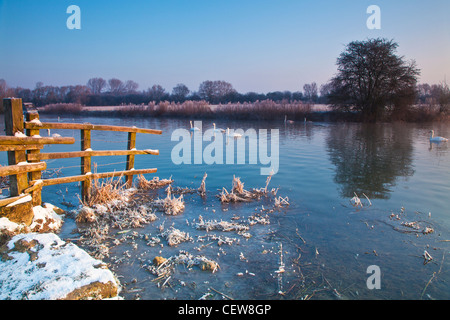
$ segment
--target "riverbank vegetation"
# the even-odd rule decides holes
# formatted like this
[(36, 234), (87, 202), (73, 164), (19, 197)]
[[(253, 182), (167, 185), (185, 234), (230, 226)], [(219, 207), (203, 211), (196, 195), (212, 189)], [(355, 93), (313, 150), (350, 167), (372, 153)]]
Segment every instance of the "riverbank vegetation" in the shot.
[[(305, 103), (298, 101), (284, 101), (276, 102), (270, 99), (253, 103), (232, 103), (212, 105), (205, 101), (186, 101), (182, 103), (163, 101), (158, 103), (152, 102), (146, 105), (128, 105), (115, 108), (110, 107), (100, 108), (91, 108), (77, 104), (52, 104), (38, 109), (41, 114), (76, 115), (84, 115), (116, 117), (148, 117), (171, 118), (221, 119), (240, 120), (273, 121), (283, 122), (287, 119), (286, 123), (310, 121), (364, 121), (362, 113), (349, 110), (337, 110), (327, 105), (317, 105)], [(429, 101), (425, 104), (413, 105), (401, 110), (397, 109), (389, 109), (377, 120), (383, 122), (402, 121), (411, 122), (450, 121), (450, 114), (438, 104)]]

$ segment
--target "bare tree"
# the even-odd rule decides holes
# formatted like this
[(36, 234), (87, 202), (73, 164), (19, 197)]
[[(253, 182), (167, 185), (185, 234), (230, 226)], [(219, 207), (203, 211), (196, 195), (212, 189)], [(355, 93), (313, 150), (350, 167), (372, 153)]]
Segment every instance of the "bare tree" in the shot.
[(4, 97), (6, 94), (7, 88), (7, 84), (5, 80), (4, 79), (0, 79), (0, 97)]
[(314, 82), (310, 83), (312, 84), (305, 84), (304, 87), (303, 85), (304, 95), (308, 102), (316, 102), (318, 97), (318, 91), (317, 84)]
[(236, 92), (236, 91), (230, 83), (223, 81), (205, 81), (200, 84), (198, 94), (201, 98), (211, 103), (217, 103), (223, 101), (223, 98)]
[(172, 93), (172, 95), (175, 100), (181, 101), (185, 100), (188, 95), (190, 92), (190, 91), (186, 85), (182, 84), (178, 84), (173, 88)]
[(167, 94), (164, 88), (160, 85), (153, 85), (152, 87), (148, 89), (146, 93), (150, 98), (151, 100), (156, 101), (161, 101)]
[(332, 85), (329, 81), (328, 83), (322, 84), (320, 87), (320, 103), (328, 103), (328, 98), (332, 90)]
[(87, 87), (90, 89), (92, 94), (100, 94), (104, 88), (105, 88), (107, 83), (105, 82), (107, 81), (102, 78), (90, 78), (87, 83)]
[(425, 84), (421, 84), (417, 85), (417, 90), (420, 97), (429, 97), (431, 94), (431, 86), (427, 83), (423, 83)]
[(124, 88), (127, 93), (135, 93), (137, 90), (139, 86), (139, 84), (131, 80), (129, 80), (125, 83)]
[(75, 86), (69, 86), (69, 90), (66, 96), (66, 99), (68, 103), (76, 103), (85, 105), (87, 97), (90, 92), (90, 90), (87, 86), (81, 85), (77, 85)]
[(108, 79), (109, 91), (112, 93), (116, 95), (121, 94), (123, 94), (125, 90), (125, 86), (122, 81), (116, 78), (113, 78), (109, 80)]
[(439, 110), (442, 114), (443, 113), (447, 112), (450, 108), (450, 89), (447, 83), (444, 80), (444, 82), (439, 84), (439, 85), (436, 84), (432, 85), (430, 91), (433, 102), (439, 106)]
[(7, 93), (7, 84), (5, 80), (4, 79), (0, 79), (0, 112), (4, 113), (3, 102), (3, 98), (5, 98)]

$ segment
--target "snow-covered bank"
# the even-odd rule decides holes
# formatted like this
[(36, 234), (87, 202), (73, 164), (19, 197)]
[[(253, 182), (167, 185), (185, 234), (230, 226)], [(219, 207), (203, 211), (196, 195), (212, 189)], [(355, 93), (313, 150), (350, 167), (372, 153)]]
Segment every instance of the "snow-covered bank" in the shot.
[(1, 251), (2, 257), (0, 264), (0, 299), (4, 300), (8, 299), (17, 300), (21, 299), (40, 300), (69, 299), (96, 298), (109, 298), (117, 295), (118, 283), (111, 271), (107, 270), (102, 262), (91, 257), (86, 252), (75, 245), (61, 240), (58, 236), (52, 233), (41, 234), (37, 233), (15, 235)]
[(24, 299), (43, 300), (66, 299), (99, 299), (117, 297), (119, 287), (119, 283), (115, 278), (111, 271), (106, 268), (102, 261), (93, 258), (86, 252), (74, 244), (63, 241), (55, 233), (59, 232), (63, 223), (63, 215), (64, 211), (50, 204), (46, 203), (41, 206), (32, 207), (33, 217), (30, 225), (14, 222), (5, 217), (0, 218), (0, 300), (13, 300)]
[(11, 221), (5, 217), (0, 218), (0, 235), (7, 233), (11, 236), (19, 233), (40, 232), (55, 232), (59, 231), (62, 225), (63, 221), (62, 217), (59, 215), (63, 213), (62, 210), (50, 204), (46, 203), (41, 206), (37, 206), (33, 207), (33, 218), (31, 223), (32, 224), (28, 226), (22, 223), (18, 223)]

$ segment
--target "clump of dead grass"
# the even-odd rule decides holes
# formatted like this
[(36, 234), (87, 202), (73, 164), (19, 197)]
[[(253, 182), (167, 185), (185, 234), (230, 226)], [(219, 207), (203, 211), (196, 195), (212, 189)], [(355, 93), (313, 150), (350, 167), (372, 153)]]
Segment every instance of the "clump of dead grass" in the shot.
[(272, 176), (270, 174), (266, 180), (266, 184), (264, 188), (254, 188), (251, 190), (245, 190), (244, 184), (239, 177), (233, 176), (232, 187), (229, 193), (226, 188), (222, 188), (222, 192), (219, 196), (221, 203), (246, 202), (254, 200), (258, 200), (262, 197), (271, 194), (275, 196), (279, 189), (273, 189), (269, 190), (268, 187)]
[(125, 185), (121, 180), (121, 178), (115, 180), (112, 178), (108, 179), (103, 179), (100, 183), (100, 179), (93, 179), (91, 188), (88, 197), (81, 202), (86, 206), (91, 207), (97, 204), (103, 205), (113, 203), (118, 201), (121, 202), (125, 202), (129, 200), (130, 190), (126, 190)]
[(192, 241), (193, 241), (193, 238), (189, 236), (189, 233), (187, 233), (173, 227), (172, 227), (167, 230), (161, 233), (161, 236), (166, 239), (170, 247), (171, 246), (175, 246), (183, 242)]
[(137, 185), (136, 185), (139, 190), (145, 190), (143, 191), (157, 189), (173, 183), (173, 181), (171, 178), (167, 179), (161, 179), (160, 181), (159, 177), (155, 177), (151, 180), (147, 180), (143, 175), (138, 175), (137, 180)]
[(85, 206), (81, 208), (76, 217), (75, 220), (78, 223), (92, 223), (97, 221), (97, 217), (93, 209), (89, 207)]
[(170, 280), (175, 271), (178, 264), (182, 264), (185, 265), (187, 270), (190, 270), (193, 266), (197, 266), (199, 268), (203, 271), (209, 271), (213, 273), (217, 271), (220, 267), (217, 262), (206, 257), (202, 255), (193, 255), (184, 250), (180, 250), (178, 255), (175, 255), (168, 258), (156, 257), (153, 259), (153, 263), (147, 266), (147, 270), (154, 275), (158, 277), (152, 280), (153, 282), (162, 283), (161, 287), (165, 287), (165, 286)]
[(200, 187), (199, 187), (198, 191), (203, 198), (206, 194), (206, 183), (207, 173), (205, 173), (202, 180)]
[(216, 230), (226, 232), (234, 231), (239, 232), (246, 231), (250, 230), (248, 225), (240, 224), (236, 222), (231, 222), (220, 220), (222, 221), (212, 220), (204, 220), (202, 216), (200, 214), (199, 218), (199, 222), (196, 225), (196, 229), (200, 230), (204, 230), (208, 232), (214, 230)]
[(78, 232), (82, 235), (77, 240), (79, 244), (86, 248), (90, 255), (98, 259), (102, 259), (109, 256), (110, 247), (122, 242), (109, 234), (111, 229), (123, 229), (141, 228), (157, 219), (151, 207), (143, 204), (139, 201), (133, 200), (132, 195), (136, 193), (136, 189), (126, 189), (126, 185), (120, 178), (116, 180), (110, 178), (101, 181), (97, 179), (93, 179), (90, 193), (88, 197), (82, 201), (82, 207), (78, 212), (74, 211), (76, 215), (75, 220), (78, 226)]
[(168, 215), (178, 215), (184, 210), (185, 206), (183, 199), (183, 194), (181, 194), (178, 198), (175, 196), (172, 197), (171, 192), (171, 187), (170, 184), (166, 190), (167, 195), (166, 198), (162, 199), (157, 199), (153, 201), (154, 205)]

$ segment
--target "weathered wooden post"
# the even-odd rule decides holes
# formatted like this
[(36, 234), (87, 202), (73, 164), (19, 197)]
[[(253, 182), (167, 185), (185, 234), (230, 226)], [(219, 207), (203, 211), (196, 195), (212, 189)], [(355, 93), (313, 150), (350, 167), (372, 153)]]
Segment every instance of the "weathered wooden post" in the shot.
[[(13, 149), (8, 152), (8, 165), (17, 165), (21, 163), (25, 164), (16, 167), (23, 170), (15, 170), (16, 174), (9, 174), (10, 185), (9, 188), (11, 197), (19, 197), (29, 185), (26, 164), (27, 161), (25, 148), (18, 148), (17, 150)], [(7, 136), (24, 136), (24, 123), (22, 103), (22, 99), (12, 98), (2, 99), (5, 112), (4, 121), (5, 119), (5, 131)], [(10, 204), (10, 205), (0, 208), (0, 217), (5, 216), (12, 221), (19, 223), (25, 223), (26, 225), (30, 225), (34, 216), (32, 206), (32, 201), (27, 201), (14, 205)]]
[[(22, 99), (11, 98), (2, 99), (5, 111), (4, 121), (5, 119), (5, 131), (7, 136), (24, 135), (24, 122), (22, 104)], [(10, 176), (10, 196), (19, 196), (28, 186), (28, 180), (27, 173), (22, 173)], [(15, 165), (21, 162), (26, 162), (27, 160), (25, 150), (20, 150), (16, 151), (8, 151), (8, 165)]]
[[(130, 150), (135, 150), (136, 146), (136, 132), (129, 132), (128, 135), (128, 144), (127, 149)], [(129, 170), (134, 169), (135, 155), (131, 154), (127, 156), (126, 169), (127, 170)], [(132, 187), (133, 177), (133, 175), (127, 175), (126, 178), (126, 183), (129, 188)]]
[[(91, 150), (91, 130), (86, 130), (82, 129), (81, 132), (81, 151), (87, 151)], [(91, 186), (92, 182), (89, 176), (86, 180), (82, 181), (82, 200), (88, 200), (90, 196), (91, 192)], [(82, 156), (81, 159), (81, 174), (85, 175), (91, 173), (91, 156)]]
[[(37, 206), (42, 204), (42, 199), (41, 195), (42, 191), (42, 185), (41, 185), (33, 191), (32, 190), (33, 206)], [(39, 115), (37, 111), (28, 111), (26, 115), (26, 120), (28, 121), (39, 120)], [(42, 175), (42, 171), (34, 171), (29, 173), (29, 179), (32, 181), (36, 181), (41, 179)], [(40, 133), (39, 129), (27, 129), (27, 136), (31, 137), (39, 134)], [(28, 150), (28, 154), (39, 154), (41, 149), (35, 149), (33, 150)], [(40, 160), (28, 160), (32, 163), (35, 162), (36, 164)]]

